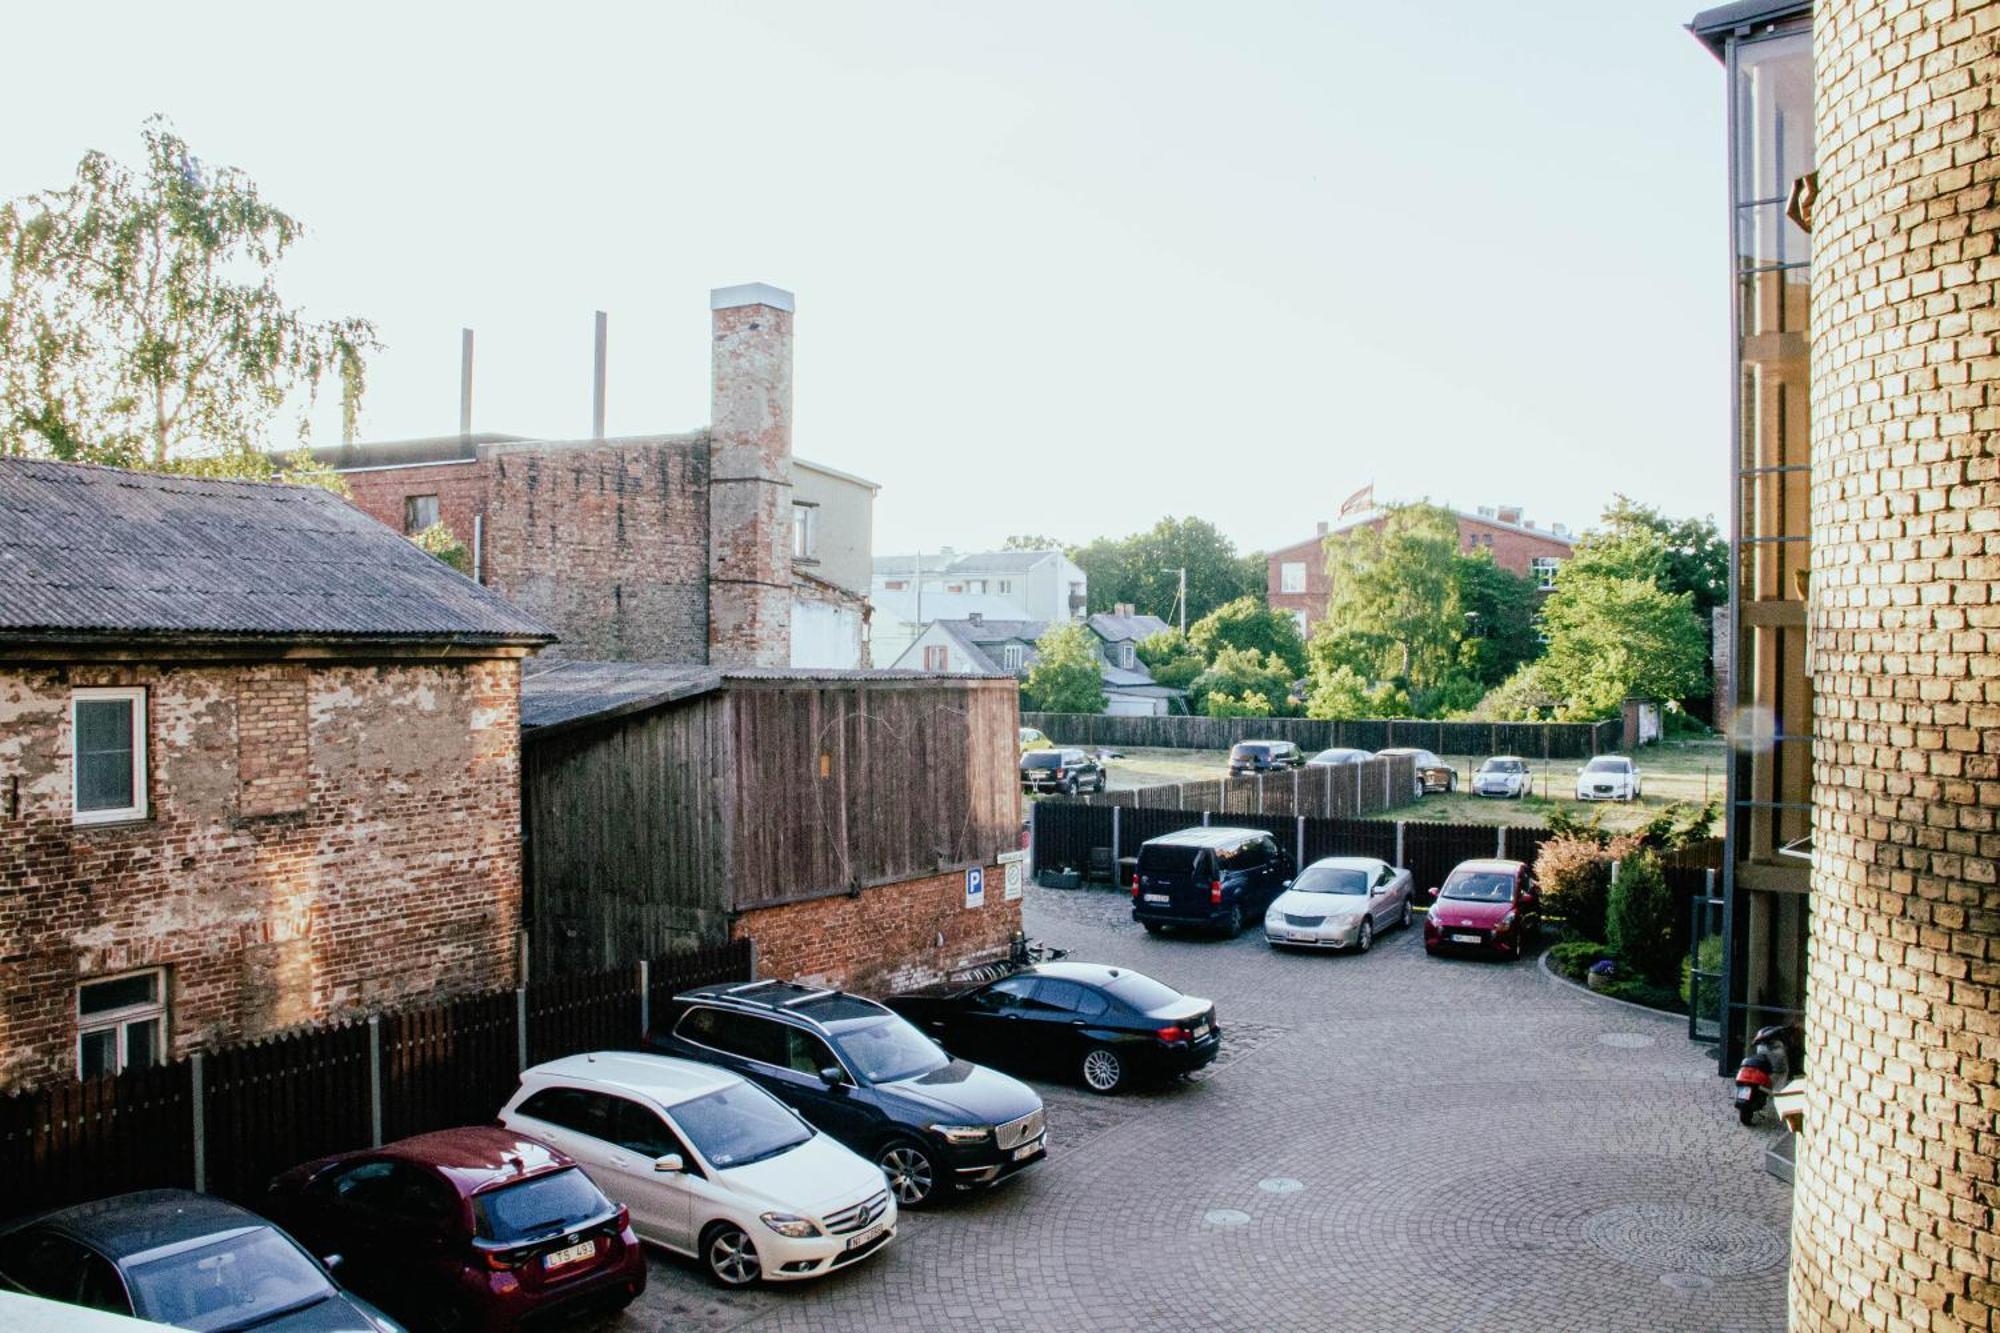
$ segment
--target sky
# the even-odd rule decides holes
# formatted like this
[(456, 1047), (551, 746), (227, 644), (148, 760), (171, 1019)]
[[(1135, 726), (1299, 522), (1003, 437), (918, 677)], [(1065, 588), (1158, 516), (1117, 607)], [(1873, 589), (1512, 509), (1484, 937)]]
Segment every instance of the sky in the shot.
[[(165, 113), (204, 161), (241, 167), (309, 232), (279, 273), (279, 290), (314, 316), (366, 316), (386, 346), (370, 366), (359, 437), (385, 440), (457, 429), (460, 328), (476, 330), (474, 429), (572, 438), (590, 431), (593, 311), (609, 312), (608, 433), (686, 431), (708, 420), (708, 289), (761, 280), (796, 292), (795, 452), (878, 482), (875, 550), (975, 549), (1024, 531), (1075, 542), (1141, 530), (1166, 515), (1206, 517), (1248, 551), (1291, 543), (1371, 481), (1378, 499), (1524, 505), (1531, 519), (1585, 528), (1618, 491), (1678, 514), (1718, 514), (1725, 505), (1729, 398), (1722, 70), (1682, 28), (1694, 7), (1657, 0), (1382, 3), (746, 3), (400, 6), (38, 5), (9, 16), (15, 59), (0, 86), (0, 198), (65, 183), (88, 148), (135, 160), (144, 118)], [(311, 420), (316, 444), (339, 441), (330, 401)]]

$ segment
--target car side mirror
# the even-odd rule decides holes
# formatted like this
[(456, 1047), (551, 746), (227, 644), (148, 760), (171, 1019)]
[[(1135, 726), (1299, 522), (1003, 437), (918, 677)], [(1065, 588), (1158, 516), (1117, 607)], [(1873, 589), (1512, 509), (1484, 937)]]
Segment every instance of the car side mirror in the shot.
[(681, 1154), (675, 1153), (669, 1153), (654, 1159), (653, 1168), (657, 1173), (678, 1173), (685, 1171), (685, 1161)]
[(845, 1071), (837, 1065), (823, 1067), (818, 1070), (818, 1076), (827, 1087), (838, 1087), (847, 1081)]
[(331, 1272), (336, 1272), (345, 1264), (344, 1256), (339, 1253), (333, 1253), (321, 1257), (321, 1261), (327, 1270)]

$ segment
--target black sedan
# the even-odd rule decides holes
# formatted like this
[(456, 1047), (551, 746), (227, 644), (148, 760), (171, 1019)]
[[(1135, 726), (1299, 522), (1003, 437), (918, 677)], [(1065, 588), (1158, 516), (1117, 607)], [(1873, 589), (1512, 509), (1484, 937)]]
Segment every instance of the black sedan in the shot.
[(1114, 1093), (1138, 1076), (1188, 1073), (1211, 1062), (1219, 1051), (1221, 1035), (1212, 1002), (1185, 995), (1139, 972), (1105, 965), (1061, 962), (1028, 967), (983, 984), (944, 983), (889, 997), (886, 1003), (931, 1035), (955, 1055), (1021, 1073), (1079, 1078), (1093, 1092)]
[(225, 1201), (182, 1190), (149, 1190), (77, 1205), (18, 1222), (0, 1231), (0, 1288), (191, 1329), (398, 1333), (401, 1327), (333, 1282), (326, 1267), (268, 1221)]

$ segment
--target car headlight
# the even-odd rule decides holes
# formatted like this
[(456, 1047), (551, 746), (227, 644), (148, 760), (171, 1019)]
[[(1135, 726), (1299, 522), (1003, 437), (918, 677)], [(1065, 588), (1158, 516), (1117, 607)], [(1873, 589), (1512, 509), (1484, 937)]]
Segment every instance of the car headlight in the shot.
[(1333, 919), (1332, 923), (1337, 930), (1345, 931), (1353, 928), (1359, 922), (1359, 914), (1352, 914)]
[(778, 1234), (791, 1238), (800, 1239), (812, 1238), (822, 1234), (818, 1225), (811, 1219), (787, 1213), (766, 1212), (759, 1215), (764, 1224)]
[(1517, 923), (1517, 912), (1510, 911), (1497, 922), (1494, 929), (1496, 933), (1502, 933), (1510, 929)]
[(991, 1132), (987, 1126), (937, 1124), (928, 1127), (933, 1131), (953, 1145), (970, 1145), (985, 1142)]

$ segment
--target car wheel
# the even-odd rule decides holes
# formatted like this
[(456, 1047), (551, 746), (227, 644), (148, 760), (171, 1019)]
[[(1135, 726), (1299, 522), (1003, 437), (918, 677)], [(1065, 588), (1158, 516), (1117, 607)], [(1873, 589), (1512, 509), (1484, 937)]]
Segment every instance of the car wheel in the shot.
[(1115, 1093), (1124, 1083), (1126, 1077), (1125, 1066), (1115, 1051), (1100, 1046), (1091, 1048), (1081, 1057), (1080, 1072), (1085, 1086), (1094, 1093), (1105, 1094)]
[(1411, 927), (1413, 920), (1413, 912), (1411, 902), (1406, 898), (1403, 904), (1399, 926), (1406, 931)]
[(1079, 785), (1076, 779), (1073, 777), (1067, 780), (1064, 789), (1065, 794), (1069, 796), (1074, 797), (1079, 793)]
[(1148, 934), (1155, 935), (1161, 934), (1165, 928), (1162, 923), (1150, 921), (1147, 921), (1142, 923)]
[(1372, 918), (1363, 918), (1355, 946), (1356, 953), (1364, 954), (1370, 951), (1372, 947), (1374, 930)]
[(1224, 933), (1229, 937), (1233, 938), (1240, 935), (1244, 926), (1244, 922), (1240, 905), (1232, 907), (1223, 927)]
[(469, 1327), (471, 1322), (465, 1309), (448, 1297), (440, 1297), (425, 1310), (423, 1327), (441, 1333), (460, 1333)]
[(752, 1240), (742, 1229), (728, 1223), (718, 1223), (704, 1234), (701, 1247), (703, 1266), (712, 1281), (725, 1288), (744, 1288), (755, 1284), (761, 1278), (761, 1263)]
[(908, 1140), (899, 1139), (891, 1142), (879, 1154), (877, 1162), (901, 1208), (923, 1208), (933, 1199), (937, 1186), (937, 1171), (929, 1155), (920, 1145)]

